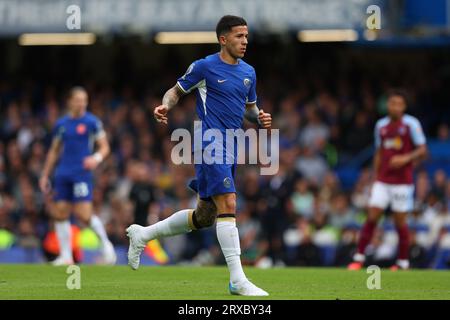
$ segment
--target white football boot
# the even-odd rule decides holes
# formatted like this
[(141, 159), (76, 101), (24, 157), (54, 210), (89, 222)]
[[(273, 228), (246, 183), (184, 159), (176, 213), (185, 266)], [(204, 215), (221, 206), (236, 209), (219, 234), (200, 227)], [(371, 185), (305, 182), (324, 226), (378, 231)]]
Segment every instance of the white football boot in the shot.
[(248, 280), (235, 284), (229, 283), (229, 289), (230, 293), (234, 295), (251, 296), (266, 296), (270, 295), (267, 292), (256, 286)]
[(140, 260), (140, 256), (145, 247), (147, 243), (143, 238), (142, 240), (141, 231), (144, 227), (134, 224), (126, 229), (129, 240), (128, 263), (133, 270), (137, 270), (139, 266)]

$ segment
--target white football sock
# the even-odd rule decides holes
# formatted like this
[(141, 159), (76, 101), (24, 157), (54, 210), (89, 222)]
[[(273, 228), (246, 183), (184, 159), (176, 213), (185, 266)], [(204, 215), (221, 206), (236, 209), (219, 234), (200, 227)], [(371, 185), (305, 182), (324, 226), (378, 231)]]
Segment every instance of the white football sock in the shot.
[(190, 232), (192, 230), (189, 224), (189, 215), (194, 209), (186, 209), (176, 212), (167, 218), (143, 229), (143, 234), (144, 240), (148, 241), (159, 238), (163, 237), (172, 236), (176, 235)]
[(219, 218), (216, 225), (217, 237), (219, 242), (227, 264), (230, 274), (230, 280), (233, 284), (241, 282), (247, 280), (242, 267), (240, 257), (241, 252), (239, 236), (235, 221), (222, 221), (221, 222)]
[(69, 220), (65, 220), (63, 221), (55, 221), (55, 229), (59, 244), (60, 252), (60, 256), (64, 259), (72, 260), (73, 259), (72, 252), (72, 248), (71, 241), (72, 243), (71, 226)]
[(410, 267), (409, 260), (405, 259), (406, 260), (400, 259), (398, 259), (396, 263), (400, 268), (404, 269), (408, 269)]
[(365, 255), (360, 253), (355, 253), (353, 257), (353, 260), (356, 262), (364, 263), (365, 261)]
[(98, 216), (94, 214), (92, 214), (90, 221), (90, 226), (97, 235), (99, 238), (102, 244), (102, 248), (103, 248), (107, 247), (110, 243), (103, 224)]

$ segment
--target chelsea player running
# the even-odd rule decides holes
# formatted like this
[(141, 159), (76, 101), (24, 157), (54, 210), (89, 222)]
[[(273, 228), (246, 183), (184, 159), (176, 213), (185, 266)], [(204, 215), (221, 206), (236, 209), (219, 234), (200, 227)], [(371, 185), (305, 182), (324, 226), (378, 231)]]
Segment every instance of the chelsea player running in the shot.
[[(75, 87), (70, 90), (67, 101), (69, 110), (68, 114), (58, 120), (53, 130), (53, 140), (45, 162), (43, 171), (39, 183), (42, 192), (48, 194), (53, 191), (54, 206), (52, 214), (55, 220), (55, 229), (60, 247), (60, 255), (53, 261), (53, 265), (66, 265), (73, 264), (71, 240), (71, 231), (69, 217), (72, 211), (84, 223), (90, 226), (98, 236), (102, 244), (103, 264), (115, 264), (116, 256), (113, 246), (107, 236), (103, 225), (99, 218), (93, 213), (92, 203), (93, 189), (93, 176), (92, 172), (110, 152), (108, 141), (101, 122), (98, 118), (86, 110), (88, 103), (88, 95), (83, 87)], [(50, 186), (49, 179), (51, 173), (56, 164), (53, 187)], [(95, 142), (98, 146), (98, 151), (93, 152)]]
[[(220, 130), (225, 135), (226, 129), (238, 129), (242, 127), (243, 118), (258, 124), (263, 128), (271, 129), (271, 115), (256, 107), (256, 77), (254, 68), (242, 60), (248, 43), (248, 30), (246, 21), (240, 17), (227, 15), (221, 18), (216, 27), (216, 33), (221, 47), (220, 52), (210, 55), (191, 64), (184, 76), (178, 79), (177, 84), (166, 92), (161, 105), (154, 109), (154, 115), (157, 121), (166, 124), (168, 120), (168, 111), (175, 106), (182, 96), (196, 90), (197, 105), (196, 112), (202, 124), (202, 130), (215, 129)], [(241, 254), (239, 237), (235, 219), (236, 209), (236, 191), (234, 183), (234, 176), (237, 153), (227, 150), (224, 142), (225, 158), (230, 156), (233, 161), (222, 164), (215, 163), (211, 164), (202, 163), (195, 164), (196, 178), (190, 185), (199, 195), (196, 209), (187, 209), (176, 212), (166, 219), (147, 227), (132, 225), (126, 230), (130, 240), (128, 255), (129, 264), (134, 270), (139, 267), (140, 255), (146, 244), (150, 240), (184, 233), (212, 226), (217, 219), (216, 230), (218, 239), (230, 273), (229, 289), (231, 294), (250, 296), (268, 296), (267, 292), (257, 287), (247, 279), (242, 267), (240, 259)], [(207, 145), (202, 141), (202, 149)]]

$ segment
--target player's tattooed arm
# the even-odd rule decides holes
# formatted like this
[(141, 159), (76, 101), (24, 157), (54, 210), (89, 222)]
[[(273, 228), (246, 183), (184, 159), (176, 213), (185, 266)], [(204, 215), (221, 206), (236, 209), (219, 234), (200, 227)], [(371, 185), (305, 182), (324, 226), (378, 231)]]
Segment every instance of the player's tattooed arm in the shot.
[(48, 152), (42, 173), (42, 174), (39, 180), (39, 187), (43, 193), (48, 193), (50, 190), (49, 178), (60, 155), (61, 148), (62, 144), (60, 139), (54, 139)]
[(176, 105), (181, 97), (185, 94), (184, 93), (177, 85), (175, 85), (166, 92), (163, 97), (161, 105), (155, 108), (154, 112), (154, 116), (157, 121), (162, 123), (167, 124), (167, 115), (168, 111)]
[(184, 94), (177, 85), (175, 85), (167, 91), (163, 97), (162, 102), (162, 104), (167, 106), (169, 109), (169, 110), (177, 104), (179, 100)]
[(271, 123), (272, 121), (271, 116), (269, 113), (265, 113), (261, 108), (261, 110), (256, 106), (256, 102), (251, 104), (247, 104), (246, 106), (246, 110), (244, 115), (247, 120), (253, 123), (257, 124), (263, 128), (268, 129), (271, 127)]

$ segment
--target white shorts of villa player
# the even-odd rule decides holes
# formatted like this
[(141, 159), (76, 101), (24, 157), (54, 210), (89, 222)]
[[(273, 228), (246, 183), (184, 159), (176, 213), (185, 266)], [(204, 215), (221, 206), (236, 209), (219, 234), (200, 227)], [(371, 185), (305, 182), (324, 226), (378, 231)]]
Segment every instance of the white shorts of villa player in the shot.
[(374, 207), (379, 208), (385, 210), (389, 205), (393, 212), (410, 212), (413, 210), (414, 200), (414, 184), (388, 184), (380, 181), (376, 181), (373, 185), (371, 191), (369, 202), (369, 207)]

